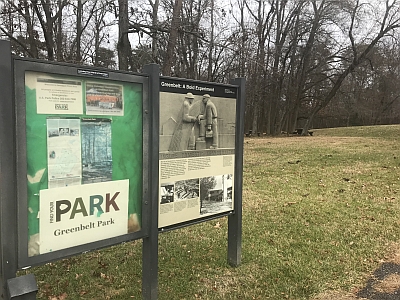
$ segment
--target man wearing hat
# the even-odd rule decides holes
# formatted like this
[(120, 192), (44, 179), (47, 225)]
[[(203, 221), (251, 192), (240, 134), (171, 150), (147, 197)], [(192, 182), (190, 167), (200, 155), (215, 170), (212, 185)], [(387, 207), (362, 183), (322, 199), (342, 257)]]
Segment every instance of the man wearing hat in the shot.
[(183, 113), (182, 117), (184, 122), (191, 123), (195, 123), (196, 121), (196, 117), (190, 116), (189, 113), (190, 108), (193, 103), (194, 99), (194, 97), (192, 93), (187, 93), (183, 102)]
[[(215, 104), (209, 99), (211, 98), (209, 94), (204, 94), (202, 101), (204, 105), (204, 111), (198, 116), (198, 120), (200, 124), (200, 131), (199, 140), (203, 140), (203, 141), (207, 138), (212, 138), (212, 144), (209, 149), (218, 149), (218, 133), (217, 110)], [(201, 120), (206, 120), (204, 121)]]
[(198, 115), (200, 108), (199, 102), (193, 103), (194, 99), (194, 95), (191, 93), (186, 93), (182, 106), (181, 112), (179, 113), (182, 119), (178, 121), (176, 128), (169, 147), (169, 151), (195, 150), (195, 144), (194, 127), (196, 124), (197, 118), (192, 115)]

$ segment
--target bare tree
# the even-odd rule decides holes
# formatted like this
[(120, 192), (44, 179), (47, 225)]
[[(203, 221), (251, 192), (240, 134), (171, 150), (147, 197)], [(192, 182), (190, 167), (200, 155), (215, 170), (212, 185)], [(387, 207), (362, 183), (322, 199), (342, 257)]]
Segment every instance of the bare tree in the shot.
[(129, 28), (128, 7), (128, 0), (118, 0), (119, 8), (118, 21), (119, 19), (119, 35), (117, 47), (118, 53), (118, 60), (119, 64), (118, 65), (120, 70), (128, 70), (130, 65), (130, 58), (132, 54), (130, 41), (128, 35)]
[(113, 51), (102, 46), (103, 42), (110, 44), (110, 34), (108, 29), (112, 26), (114, 21), (110, 20), (112, 16), (106, 17), (113, 12), (113, 5), (107, 0), (103, 0), (101, 1), (97, 1), (97, 5), (95, 10), (93, 12), (93, 17), (90, 29), (94, 36), (94, 43), (90, 56), (92, 62), (95, 66), (112, 67), (114, 66), (113, 58), (114, 56)]
[(45, 44), (47, 53), (47, 59), (51, 60), (55, 60), (54, 51), (55, 53), (54, 29), (54, 25), (57, 20), (62, 17), (62, 11), (67, 4), (68, 4), (68, 0), (63, 0), (56, 5), (49, 0), (41, 0), (39, 4), (39, 0), (32, 0), (31, 4), (39, 21), (43, 34), (45, 40)]
[[(15, 50), (15, 47), (22, 48), (26, 55), (35, 58), (39, 58), (38, 43), (38, 38), (37, 34), (34, 29), (34, 20), (32, 16), (34, 12), (26, 0), (17, 4), (15, 1), (10, 0), (5, 2), (2, 11), (2, 15), (6, 21), (0, 26), (0, 31), (4, 33), (12, 42), (12, 45)], [(26, 34), (23, 33), (21, 29), (19, 33), (15, 33), (14, 26), (15, 21), (20, 24), (19, 28), (26, 26)], [(24, 24), (21, 24), (22, 20), (24, 21)]]
[(174, 52), (177, 41), (178, 36), (178, 32), (180, 24), (180, 14), (182, 6), (182, 0), (175, 0), (174, 3), (173, 7), (173, 11), (170, 30), (169, 32), (169, 36), (167, 49), (165, 57), (162, 68), (162, 74), (166, 76), (170, 76), (172, 73), (172, 69), (174, 57)]
[[(152, 8), (152, 27), (154, 28), (158, 28), (159, 26), (158, 9), (159, 11), (159, 0), (154, 0), (154, 3), (152, 0), (148, 0)], [(154, 62), (157, 63), (159, 59), (158, 58), (158, 31), (153, 29), (152, 34), (152, 57)]]
[(350, 74), (363, 62), (367, 59), (369, 54), (379, 42), (394, 30), (400, 27), (399, 3), (395, 0), (391, 1), (385, 0), (385, 7), (382, 18), (380, 21), (380, 26), (379, 30), (363, 50), (359, 54), (354, 37), (354, 25), (356, 21), (357, 14), (362, 6), (359, 0), (354, 3), (353, 9), (350, 12), (350, 25), (348, 35), (351, 44), (352, 58), (348, 64), (344, 66), (343, 70), (333, 79), (332, 86), (326, 95), (322, 98), (315, 102), (306, 122), (303, 131), (303, 135), (306, 135), (316, 114), (322, 109), (327, 106), (337, 93), (346, 77)]

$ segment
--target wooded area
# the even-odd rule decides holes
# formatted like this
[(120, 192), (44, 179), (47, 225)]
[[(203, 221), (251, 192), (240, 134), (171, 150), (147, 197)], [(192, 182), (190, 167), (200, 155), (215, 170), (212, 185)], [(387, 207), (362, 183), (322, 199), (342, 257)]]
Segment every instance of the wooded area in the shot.
[(247, 77), (246, 96), (247, 101), (245, 127), (245, 132), (276, 134), (293, 132), (297, 128), (304, 128), (303, 135), (310, 128), (400, 123), (400, 91), (396, 89), (400, 78), (400, 0), (142, 0), (3, 0), (0, 5), (0, 38), (11, 40), (14, 55), (139, 72), (145, 64), (154, 62), (161, 65), (162, 75), (227, 83), (234, 77)]

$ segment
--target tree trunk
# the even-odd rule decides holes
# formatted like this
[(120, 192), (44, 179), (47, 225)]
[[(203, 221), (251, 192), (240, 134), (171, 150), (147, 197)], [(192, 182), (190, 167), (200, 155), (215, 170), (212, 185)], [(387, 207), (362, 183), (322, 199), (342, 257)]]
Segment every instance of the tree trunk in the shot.
[(98, 66), (99, 64), (99, 55), (100, 42), (101, 20), (99, 21), (96, 15), (95, 23), (94, 42), (94, 57), (93, 61), (95, 66)]
[(213, 60), (214, 40), (214, 0), (211, 0), (211, 19), (210, 17), (211, 26), (210, 31), (211, 29), (210, 36), (209, 52), (208, 55), (208, 81), (212, 81), (213, 79)]
[(41, 4), (45, 15), (45, 19), (42, 15), (38, 6), (39, 5), (37, 0), (32, 0), (32, 5), (36, 13), (40, 23), (43, 33), (45, 39), (45, 43), (47, 52), (47, 58), (50, 60), (54, 60), (54, 46), (52, 24), (53, 26), (53, 20), (51, 14), (51, 5), (49, 0), (42, 0)]
[(165, 76), (171, 76), (172, 72), (172, 68), (174, 57), (174, 52), (177, 40), (180, 23), (180, 13), (182, 6), (182, 0), (175, 0), (173, 8), (173, 14), (171, 23), (171, 27), (169, 37), (166, 55), (164, 63), (162, 69), (162, 74)]
[(131, 46), (128, 35), (129, 26), (128, 11), (128, 0), (118, 0), (119, 6), (119, 37), (117, 46), (118, 54), (119, 69), (127, 71), (129, 68), (130, 58), (132, 54), (131, 51)]
[(42, 4), (45, 13), (46, 19), (45, 32), (44, 32), (47, 51), (48, 53), (48, 59), (50, 60), (54, 60), (54, 49), (53, 28), (53, 21), (51, 8), (51, 4), (49, 0), (46, 0), (46, 2)]
[[(62, 38), (63, 40), (62, 31), (63, 33), (62, 28), (63, 28), (62, 23), (62, 9), (59, 16), (59, 17), (57, 20), (57, 26), (56, 45), (56, 51), (57, 61), (63, 61), (63, 51)], [(62, 0), (58, 0), (58, 7), (61, 8), (62, 6)]]
[(32, 0), (31, 4), (39, 20), (42, 31), (45, 39), (45, 43), (47, 52), (47, 58), (50, 60), (54, 60), (54, 48), (55, 43), (54, 38), (54, 29), (53, 27), (57, 19), (62, 19), (62, 11), (68, 1), (64, 0), (60, 1), (62, 2), (58, 2), (59, 6), (53, 17), (52, 1), (48, 0), (41, 0), (41, 5), (44, 13), (44, 17), (39, 7), (38, 0)]
[(26, 22), (27, 28), (28, 37), (30, 53), (33, 58), (38, 58), (38, 51), (35, 38), (34, 33), (33, 25), (28, 3), (27, 0), (24, 0), (24, 10), (23, 15)]
[(158, 63), (159, 59), (158, 58), (158, 38), (157, 29), (159, 24), (158, 18), (159, 0), (155, 0), (154, 3), (151, 3), (152, 9), (152, 25), (154, 29), (152, 39), (152, 59), (154, 63)]
[(258, 131), (258, 103), (256, 102), (255, 101), (253, 111), (253, 115), (252, 130), (254, 135), (256, 135)]
[(77, 19), (76, 28), (76, 62), (79, 63), (81, 62), (81, 46), (82, 26), (82, 17), (83, 7), (82, 0), (78, 0), (77, 3), (77, 12), (76, 21)]

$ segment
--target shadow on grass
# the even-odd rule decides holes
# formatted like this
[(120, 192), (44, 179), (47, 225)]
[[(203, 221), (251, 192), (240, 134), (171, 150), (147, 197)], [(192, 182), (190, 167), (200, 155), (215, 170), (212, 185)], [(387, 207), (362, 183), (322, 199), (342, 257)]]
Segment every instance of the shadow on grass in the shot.
[[(396, 300), (400, 299), (400, 265), (391, 262), (384, 263), (376, 270), (368, 281), (365, 287), (357, 293), (357, 297), (372, 300)], [(395, 274), (395, 277), (391, 276)]]

